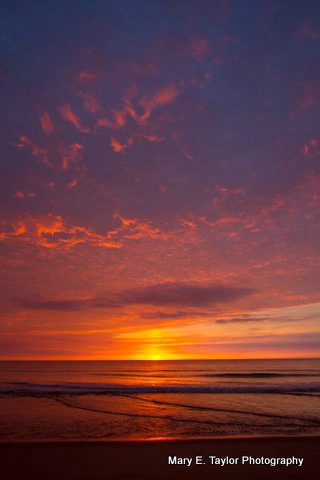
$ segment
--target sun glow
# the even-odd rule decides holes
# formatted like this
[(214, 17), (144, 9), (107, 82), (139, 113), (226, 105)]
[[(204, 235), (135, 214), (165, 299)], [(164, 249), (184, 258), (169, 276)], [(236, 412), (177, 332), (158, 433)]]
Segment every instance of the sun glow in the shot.
[(158, 361), (161, 360), (161, 355), (157, 354), (155, 354), (151, 356), (150, 359), (150, 360), (154, 361)]

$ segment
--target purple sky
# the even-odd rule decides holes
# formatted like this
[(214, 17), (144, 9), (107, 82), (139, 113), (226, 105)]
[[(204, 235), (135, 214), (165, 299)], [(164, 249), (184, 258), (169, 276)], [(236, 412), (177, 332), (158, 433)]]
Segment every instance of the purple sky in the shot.
[(176, 358), (282, 356), (319, 356), (319, 314), (320, 84), (320, 3), (312, 0), (178, 1), (6, 1), (2, 6), (1, 68), (3, 117), (1, 128), (1, 303), (0, 346), (2, 358)]

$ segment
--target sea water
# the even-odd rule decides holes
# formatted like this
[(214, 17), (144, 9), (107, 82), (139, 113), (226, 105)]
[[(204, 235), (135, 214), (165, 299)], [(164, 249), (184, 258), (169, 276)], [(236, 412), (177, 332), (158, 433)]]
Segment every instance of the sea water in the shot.
[(275, 360), (208, 360), (180, 361), (28, 361), (0, 362), (0, 441), (90, 440), (185, 438), (231, 436), (284, 435), (316, 435), (320, 433), (320, 359)]

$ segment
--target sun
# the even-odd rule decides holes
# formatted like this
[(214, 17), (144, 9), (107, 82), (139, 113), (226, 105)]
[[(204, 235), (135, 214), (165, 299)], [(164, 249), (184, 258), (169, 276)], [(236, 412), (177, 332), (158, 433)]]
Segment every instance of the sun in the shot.
[(151, 355), (149, 359), (153, 361), (157, 361), (161, 360), (161, 355), (157, 354), (152, 354), (154, 355)]

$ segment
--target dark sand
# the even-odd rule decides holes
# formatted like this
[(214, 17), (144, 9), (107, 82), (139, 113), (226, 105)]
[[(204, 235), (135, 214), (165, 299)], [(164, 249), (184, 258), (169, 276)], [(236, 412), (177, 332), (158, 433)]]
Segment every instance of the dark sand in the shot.
[[(318, 475), (320, 456), (320, 438), (312, 437), (291, 437), (287, 438), (259, 438), (192, 440), (117, 442), (90, 442), (12, 443), (0, 444), (0, 480), (7, 480), (54, 480), (123, 480), (210, 479), (250, 479), (254, 480), (275, 479), (308, 479)], [(209, 464), (208, 455), (241, 457), (242, 455), (280, 457), (304, 457), (303, 467), (293, 466), (250, 466), (246, 465), (218, 467)], [(190, 466), (168, 465), (168, 456), (193, 457), (200, 455), (204, 456), (205, 465), (194, 465)]]

